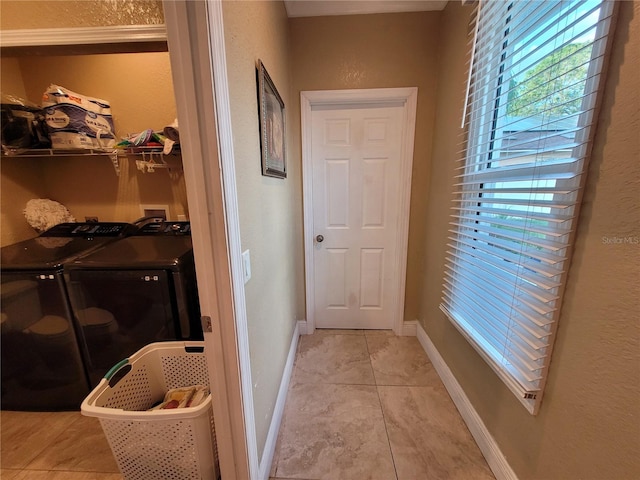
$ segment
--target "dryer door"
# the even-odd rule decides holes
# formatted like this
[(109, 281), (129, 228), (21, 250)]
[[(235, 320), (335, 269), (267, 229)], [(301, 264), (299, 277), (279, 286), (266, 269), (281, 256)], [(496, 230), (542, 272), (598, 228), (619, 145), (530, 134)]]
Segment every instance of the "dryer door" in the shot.
[(77, 409), (84, 398), (89, 392), (87, 379), (85, 374), (70, 312), (65, 288), (61, 274), (57, 272), (2, 272), (0, 309), (1, 325), (1, 403), (3, 409), (16, 410), (56, 410)]
[(96, 385), (108, 370), (119, 361), (130, 356), (141, 348), (150, 343), (177, 339), (175, 305), (171, 276), (163, 270), (71, 270), (67, 275), (72, 307), (86, 351), (89, 374), (92, 386)]

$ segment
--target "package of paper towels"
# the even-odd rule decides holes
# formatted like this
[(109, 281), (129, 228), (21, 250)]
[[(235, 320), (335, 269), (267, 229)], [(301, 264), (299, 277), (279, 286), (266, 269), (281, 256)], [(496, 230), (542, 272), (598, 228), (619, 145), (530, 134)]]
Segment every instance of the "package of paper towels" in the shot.
[(54, 149), (97, 148), (112, 148), (116, 142), (110, 105), (107, 101), (82, 95), (69, 90), (57, 85), (50, 85), (43, 94), (42, 107), (45, 111), (46, 122)]

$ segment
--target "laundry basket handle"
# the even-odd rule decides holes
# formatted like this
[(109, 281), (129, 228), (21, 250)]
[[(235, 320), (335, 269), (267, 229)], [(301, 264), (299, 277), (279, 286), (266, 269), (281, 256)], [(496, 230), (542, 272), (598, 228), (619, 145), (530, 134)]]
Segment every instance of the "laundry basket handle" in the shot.
[(108, 382), (110, 387), (113, 388), (132, 368), (128, 358), (122, 360), (115, 365), (106, 373), (104, 377)]
[(185, 352), (188, 353), (203, 353), (204, 351), (204, 347), (200, 345), (193, 345), (185, 344)]

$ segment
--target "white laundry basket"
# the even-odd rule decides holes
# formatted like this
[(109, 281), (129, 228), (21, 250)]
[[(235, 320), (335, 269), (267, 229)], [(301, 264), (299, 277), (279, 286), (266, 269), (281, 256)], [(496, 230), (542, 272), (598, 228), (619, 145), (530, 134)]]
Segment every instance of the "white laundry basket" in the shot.
[(198, 406), (168, 410), (145, 411), (162, 399), (169, 389), (197, 385), (209, 385), (209, 380), (203, 342), (165, 342), (150, 344), (112, 368), (84, 401), (81, 406), (82, 415), (98, 417), (121, 472), (126, 480), (163, 480), (218, 479), (218, 464), (211, 396)]

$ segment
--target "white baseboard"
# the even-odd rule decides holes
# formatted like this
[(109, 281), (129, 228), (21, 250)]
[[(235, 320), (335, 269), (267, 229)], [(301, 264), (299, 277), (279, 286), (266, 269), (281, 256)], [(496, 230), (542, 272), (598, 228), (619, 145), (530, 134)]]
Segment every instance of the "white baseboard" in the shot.
[(308, 332), (307, 321), (305, 320), (298, 320), (297, 323), (298, 330), (300, 335), (306, 335)]
[(417, 320), (414, 320), (410, 321), (404, 321), (402, 327), (401, 336), (411, 336), (415, 337), (417, 334), (417, 328), (418, 322)]
[(497, 480), (518, 480), (516, 476), (499, 447), (484, 424), (460, 385), (421, 325), (416, 324), (417, 336), (419, 341), (444, 384), (448, 392), (495, 476)]
[(287, 359), (277, 397), (267, 437), (261, 458), (259, 469), (259, 480), (268, 480), (276, 446), (276, 443), (285, 406), (286, 399), (293, 368), (300, 332), (300, 324), (307, 322), (298, 321), (294, 330)]
[[(415, 337), (417, 333), (417, 328), (418, 322), (416, 319), (411, 321), (404, 321), (401, 328), (400, 336), (411, 336)], [(314, 333), (308, 331), (308, 324), (306, 320), (299, 320), (297, 323), (300, 335), (304, 335)]]

